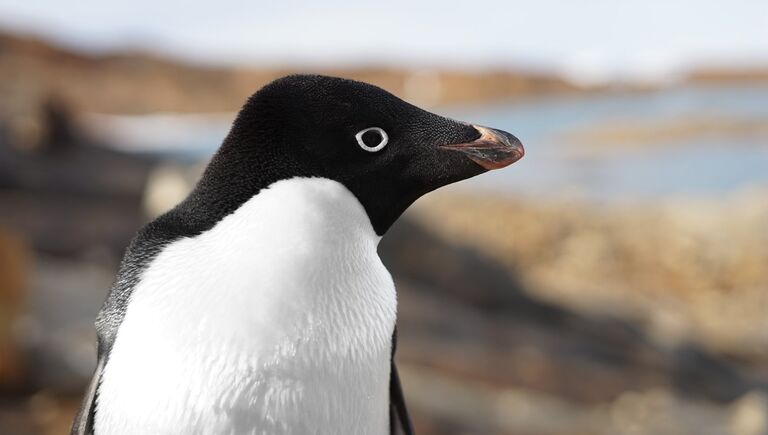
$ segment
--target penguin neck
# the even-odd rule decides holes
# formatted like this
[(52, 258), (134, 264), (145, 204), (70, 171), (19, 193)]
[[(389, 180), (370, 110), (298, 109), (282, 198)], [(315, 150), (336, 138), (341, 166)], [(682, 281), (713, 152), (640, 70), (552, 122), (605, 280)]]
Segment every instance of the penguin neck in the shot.
[[(267, 144), (259, 140), (252, 140), (247, 151), (243, 150), (242, 137), (265, 136), (264, 132), (234, 128), (209, 164), (199, 182), (190, 194), (175, 210), (188, 227), (199, 232), (210, 228), (224, 217), (230, 214), (263, 189), (283, 180), (298, 178), (326, 177), (323, 169), (310, 159), (303, 159), (300, 152), (285, 144), (284, 140), (275, 131), (271, 143)], [(378, 183), (366, 183), (358, 179), (345, 179), (343, 174), (337, 174), (334, 180), (345, 186), (363, 207), (376, 234), (381, 237), (411, 204), (430, 189), (420, 189), (416, 186), (389, 186)]]
[[(186, 199), (176, 207), (176, 212), (183, 216), (185, 223), (191, 227), (207, 230), (226, 216), (232, 213), (261, 191), (277, 182), (295, 177), (311, 177), (314, 172), (291, 160), (290, 154), (282, 152), (282, 146), (273, 146), (272, 155), (263, 155), (269, 147), (256, 144), (246, 153), (228, 137), (211, 160), (198, 183)], [(260, 154), (254, 150), (266, 150)], [(275, 154), (282, 157), (275, 159)]]

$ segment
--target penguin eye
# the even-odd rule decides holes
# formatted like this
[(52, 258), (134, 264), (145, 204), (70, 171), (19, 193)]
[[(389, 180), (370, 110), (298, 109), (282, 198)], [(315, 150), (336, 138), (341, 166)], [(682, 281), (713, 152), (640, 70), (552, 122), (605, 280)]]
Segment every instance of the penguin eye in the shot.
[(384, 130), (378, 127), (371, 127), (360, 131), (355, 136), (357, 142), (362, 149), (369, 152), (376, 152), (384, 148), (388, 142), (388, 135)]

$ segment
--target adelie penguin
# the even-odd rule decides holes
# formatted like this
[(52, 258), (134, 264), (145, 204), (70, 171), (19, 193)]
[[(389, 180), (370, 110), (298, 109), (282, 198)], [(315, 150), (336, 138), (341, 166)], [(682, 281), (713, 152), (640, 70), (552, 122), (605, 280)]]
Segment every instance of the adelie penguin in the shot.
[(254, 94), (247, 102), (197, 185), (184, 201), (140, 230), (127, 251), (114, 284), (96, 322), (98, 337), (98, 364), (71, 434), (118, 435), (220, 434), (379, 435), (412, 432), (394, 362), (396, 294), (392, 279), (376, 253), (379, 240), (412, 202), (432, 190), (513, 163), (524, 155), (519, 140), (505, 132), (456, 121), (424, 111), (375, 86), (339, 78), (296, 75), (275, 80)]

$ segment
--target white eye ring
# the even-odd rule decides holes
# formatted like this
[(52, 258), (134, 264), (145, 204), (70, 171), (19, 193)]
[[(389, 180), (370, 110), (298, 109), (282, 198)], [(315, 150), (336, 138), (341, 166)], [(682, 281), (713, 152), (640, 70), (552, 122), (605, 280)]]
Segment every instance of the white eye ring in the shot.
[[(388, 136), (386, 132), (382, 129), (378, 127), (371, 127), (360, 131), (355, 136), (357, 142), (362, 149), (369, 152), (376, 152), (382, 149), (387, 145), (388, 141)], [(375, 147), (371, 147), (365, 144), (363, 140), (363, 135), (370, 131), (374, 131), (378, 132), (381, 137), (381, 142), (377, 145)]]

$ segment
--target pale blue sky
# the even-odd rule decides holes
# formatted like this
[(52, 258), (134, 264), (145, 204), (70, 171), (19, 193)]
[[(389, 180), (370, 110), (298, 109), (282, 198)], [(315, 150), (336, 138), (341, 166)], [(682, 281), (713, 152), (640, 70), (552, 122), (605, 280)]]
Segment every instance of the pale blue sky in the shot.
[(533, 0), (527, 1), (479, 0), (452, 2), (435, 0), (345, 1), (274, 1), (218, 0), (214, 2), (142, 0), (115, 2), (91, 0), (0, 0), (0, 25), (52, 37), (64, 43), (99, 50), (117, 46), (146, 48), (196, 60), (231, 63), (288, 62), (332, 64), (347, 63), (453, 64), (463, 67), (502, 65), (553, 68), (586, 78), (604, 75), (660, 75), (696, 63), (768, 64), (768, 0)]

